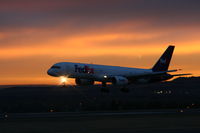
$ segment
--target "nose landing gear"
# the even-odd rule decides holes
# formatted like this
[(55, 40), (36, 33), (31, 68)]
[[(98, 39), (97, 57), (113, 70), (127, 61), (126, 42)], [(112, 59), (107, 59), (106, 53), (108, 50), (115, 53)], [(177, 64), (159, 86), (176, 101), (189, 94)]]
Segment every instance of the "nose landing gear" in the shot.
[[(102, 85), (101, 92), (105, 92), (109, 93), (110, 91), (108, 87), (107, 89), (107, 85), (106, 82), (102, 82)], [(124, 87), (120, 88), (120, 91), (126, 93), (130, 92), (130, 89), (126, 86), (122, 86)]]

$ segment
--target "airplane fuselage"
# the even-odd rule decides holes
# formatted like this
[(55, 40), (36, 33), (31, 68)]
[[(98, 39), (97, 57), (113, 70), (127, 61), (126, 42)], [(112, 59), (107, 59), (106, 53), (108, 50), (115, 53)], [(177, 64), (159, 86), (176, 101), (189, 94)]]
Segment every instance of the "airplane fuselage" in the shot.
[(53, 67), (48, 70), (48, 74), (52, 76), (56, 76), (57, 77), (62, 76), (66, 76), (70, 78), (80, 78), (89, 79), (93, 79), (96, 81), (102, 81), (106, 79), (108, 75), (110, 77), (113, 76), (119, 76), (128, 77), (134, 75), (138, 75), (147, 73), (151, 73), (152, 71), (151, 69), (147, 69), (131, 68), (127, 67), (111, 66), (104, 65), (88, 64), (79, 63), (65, 62), (60, 62), (62, 63), (57, 63), (53, 65)]

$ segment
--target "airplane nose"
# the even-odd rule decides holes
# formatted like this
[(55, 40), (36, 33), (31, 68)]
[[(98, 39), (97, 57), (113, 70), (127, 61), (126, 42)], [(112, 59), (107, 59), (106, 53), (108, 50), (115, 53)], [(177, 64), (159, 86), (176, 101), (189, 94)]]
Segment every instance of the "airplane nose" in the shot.
[(49, 69), (47, 72), (48, 75), (53, 76), (51, 74), (51, 70)]
[(57, 76), (57, 74), (50, 69), (47, 71), (47, 73), (48, 75), (53, 76)]

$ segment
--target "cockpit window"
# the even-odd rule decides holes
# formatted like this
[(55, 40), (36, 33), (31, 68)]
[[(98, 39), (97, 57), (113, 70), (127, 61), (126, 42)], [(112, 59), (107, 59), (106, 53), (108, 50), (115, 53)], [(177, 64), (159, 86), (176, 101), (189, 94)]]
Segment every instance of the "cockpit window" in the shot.
[(62, 67), (58, 66), (53, 66), (50, 68), (56, 69), (60, 69)]

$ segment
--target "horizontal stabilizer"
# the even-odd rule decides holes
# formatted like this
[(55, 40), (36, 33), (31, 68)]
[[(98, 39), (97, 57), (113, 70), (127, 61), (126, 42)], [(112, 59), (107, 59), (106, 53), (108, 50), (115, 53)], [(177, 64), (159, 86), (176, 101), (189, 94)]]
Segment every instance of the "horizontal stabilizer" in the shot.
[(185, 74), (175, 74), (171, 76), (181, 76), (192, 75), (191, 73), (187, 73)]

